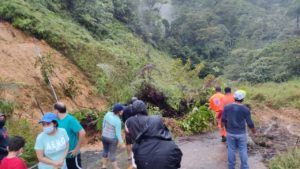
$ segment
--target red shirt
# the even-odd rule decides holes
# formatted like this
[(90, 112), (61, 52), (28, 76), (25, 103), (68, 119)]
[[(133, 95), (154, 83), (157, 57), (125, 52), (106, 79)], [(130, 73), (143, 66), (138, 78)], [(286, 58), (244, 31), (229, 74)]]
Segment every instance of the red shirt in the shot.
[(27, 167), (24, 161), (19, 158), (15, 157), (11, 158), (5, 158), (1, 161), (0, 168), (1, 169), (27, 169)]

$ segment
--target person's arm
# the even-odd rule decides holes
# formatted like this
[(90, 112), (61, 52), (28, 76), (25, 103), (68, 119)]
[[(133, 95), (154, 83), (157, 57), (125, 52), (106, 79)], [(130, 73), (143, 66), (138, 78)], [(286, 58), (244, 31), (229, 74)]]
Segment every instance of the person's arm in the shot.
[(131, 133), (129, 131), (128, 124), (128, 120), (126, 120), (124, 125), (125, 127), (124, 126), (125, 129), (126, 134), (127, 133)]
[(107, 113), (106, 113), (103, 119), (102, 125), (102, 129), (106, 128), (105, 127), (107, 115)]
[(84, 129), (81, 129), (78, 133), (78, 142), (74, 150), (70, 152), (72, 153), (71, 154), (73, 157), (77, 155), (79, 150), (80, 150), (81, 146), (84, 141), (86, 133)]
[(60, 162), (57, 162), (49, 159), (44, 156), (44, 150), (36, 150), (36, 154), (39, 162), (40, 162), (53, 166), (55, 168), (59, 168), (63, 165), (60, 165)]
[(121, 133), (121, 122), (119, 119), (117, 122), (116, 120), (115, 127), (116, 135), (118, 140), (120, 144), (123, 144), (123, 139)]
[(74, 118), (72, 125), (72, 131), (75, 133), (77, 133), (78, 139), (78, 141), (76, 147), (75, 146), (74, 150), (70, 151), (71, 152), (71, 156), (75, 157), (76, 155), (77, 157), (78, 152), (80, 149), (83, 142), (85, 138), (86, 133), (85, 131), (79, 122), (75, 119)]
[(55, 161), (51, 160), (44, 156), (44, 151), (45, 147), (42, 135), (41, 134), (37, 137), (36, 141), (34, 149), (35, 149), (37, 158), (39, 162), (40, 162), (53, 166), (54, 168), (58, 168), (59, 167), (57, 163)]
[(255, 134), (256, 132), (256, 128), (255, 130), (254, 124), (252, 120), (250, 111), (247, 109), (246, 116), (246, 122), (252, 133)]
[(62, 159), (64, 161), (66, 158), (68, 154), (69, 146), (69, 141), (67, 141), (66, 144), (66, 148), (64, 152), (64, 155)]

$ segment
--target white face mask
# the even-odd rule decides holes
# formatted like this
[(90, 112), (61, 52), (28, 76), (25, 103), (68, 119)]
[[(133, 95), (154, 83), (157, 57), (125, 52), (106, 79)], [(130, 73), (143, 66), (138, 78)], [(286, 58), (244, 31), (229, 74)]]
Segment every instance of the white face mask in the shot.
[(45, 127), (43, 128), (43, 132), (46, 134), (51, 134), (49, 133), (53, 132), (54, 128), (53, 126), (48, 126), (50, 127)]

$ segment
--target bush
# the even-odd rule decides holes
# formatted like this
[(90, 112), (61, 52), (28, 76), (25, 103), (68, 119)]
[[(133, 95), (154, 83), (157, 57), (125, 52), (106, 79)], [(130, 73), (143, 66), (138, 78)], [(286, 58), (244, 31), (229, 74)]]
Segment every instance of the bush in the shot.
[(93, 110), (85, 109), (81, 109), (83, 110), (74, 111), (69, 113), (72, 114), (83, 126), (83, 127), (94, 130), (95, 131), (102, 131), (102, 127), (103, 119), (105, 115), (106, 112), (94, 112)]
[(5, 100), (0, 100), (0, 112), (2, 112), (8, 117), (10, 117), (14, 111), (15, 107), (16, 109), (17, 104), (13, 102)]
[(28, 166), (30, 166), (34, 165), (37, 161), (37, 160), (34, 148), (35, 142), (35, 140), (39, 132), (40, 132), (38, 127), (34, 126), (29, 122), (27, 120), (21, 119), (9, 119), (6, 126), (7, 126), (9, 133), (9, 135), (10, 137), (18, 135), (18, 136), (22, 136), (26, 141), (25, 150), (21, 156), (26, 162)]
[(96, 128), (98, 131), (102, 131), (102, 126), (104, 117), (106, 113), (107, 112), (99, 112), (98, 114)]
[(269, 165), (270, 169), (294, 169), (299, 168), (300, 164), (300, 150), (296, 148), (295, 148), (286, 153), (280, 155), (276, 157), (272, 160), (271, 160)]
[(204, 132), (210, 129), (211, 128), (211, 124), (214, 123), (215, 119), (215, 113), (212, 112), (209, 108), (205, 106), (202, 106), (198, 109), (194, 109), (194, 112), (190, 113), (184, 120), (180, 122), (181, 127), (187, 132), (190, 133), (199, 133)]
[(64, 94), (68, 97), (73, 99), (80, 93), (79, 88), (77, 83), (73, 77), (70, 77), (66, 80), (68, 80), (64, 87), (63, 88)]

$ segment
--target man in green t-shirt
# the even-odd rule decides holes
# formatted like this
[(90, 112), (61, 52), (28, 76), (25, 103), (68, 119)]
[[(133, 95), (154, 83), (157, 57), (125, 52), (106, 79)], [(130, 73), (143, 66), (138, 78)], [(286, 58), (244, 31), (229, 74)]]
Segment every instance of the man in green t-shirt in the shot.
[(85, 137), (85, 131), (79, 122), (79, 121), (69, 114), (67, 112), (66, 105), (65, 107), (64, 103), (59, 102), (54, 105), (54, 113), (56, 113), (58, 117), (58, 126), (59, 128), (63, 128), (66, 130), (69, 137), (69, 152), (67, 156), (66, 163), (67, 161), (67, 167), (70, 169), (81, 169), (81, 163), (80, 148), (82, 144)]

